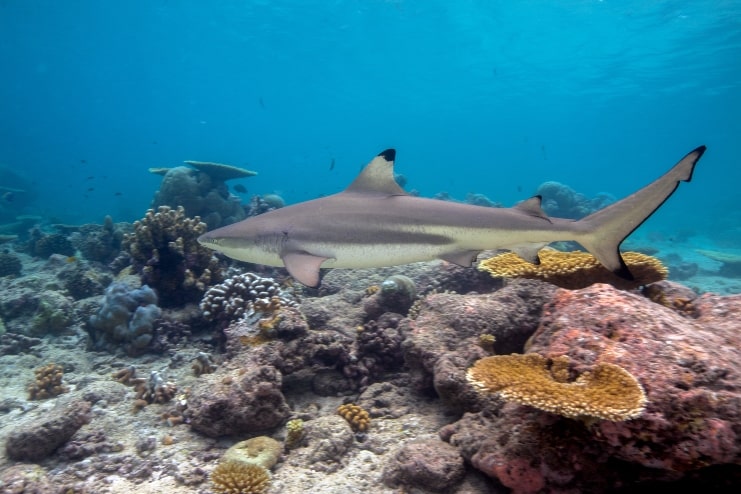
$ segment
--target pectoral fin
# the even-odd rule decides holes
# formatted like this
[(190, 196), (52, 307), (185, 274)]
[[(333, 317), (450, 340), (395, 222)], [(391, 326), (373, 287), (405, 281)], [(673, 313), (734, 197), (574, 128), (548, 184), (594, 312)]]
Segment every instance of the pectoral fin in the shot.
[(446, 254), (440, 257), (442, 259), (448, 262), (464, 267), (471, 267), (480, 251), (476, 250), (467, 250), (463, 251), (457, 251)]
[(322, 263), (329, 258), (317, 256), (304, 252), (288, 252), (282, 254), (281, 257), (286, 268), (291, 276), (304, 285), (311, 287), (318, 287), (320, 283), (320, 268)]

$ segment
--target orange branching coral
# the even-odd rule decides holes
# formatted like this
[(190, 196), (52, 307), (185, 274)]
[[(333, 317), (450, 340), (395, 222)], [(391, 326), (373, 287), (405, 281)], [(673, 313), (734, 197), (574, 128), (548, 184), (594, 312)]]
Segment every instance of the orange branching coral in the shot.
[(212, 489), (215, 493), (222, 494), (261, 494), (267, 491), (271, 479), (269, 471), (260, 465), (247, 463), (243, 463), (232, 461), (226, 461), (218, 464), (211, 474)]
[(63, 376), (63, 367), (54, 363), (50, 363), (34, 370), (35, 376), (35, 380), (28, 386), (29, 400), (38, 400), (50, 398), (61, 394), (69, 390), (62, 382)]
[(545, 411), (571, 418), (592, 417), (613, 421), (622, 421), (638, 417), (643, 412), (646, 402), (646, 396), (640, 384), (628, 371), (616, 365), (607, 363), (597, 364), (591, 371), (585, 372), (572, 381), (569, 369), (569, 359), (565, 356), (549, 359), (537, 354), (488, 356), (477, 361), (467, 372), (468, 381), (480, 391), (497, 393), (506, 400), (535, 407)]
[(342, 416), (351, 426), (354, 431), (359, 432), (366, 432), (370, 423), (370, 418), (368, 412), (359, 406), (351, 403), (341, 405), (337, 410), (338, 414)]
[(595, 283), (607, 283), (621, 289), (630, 289), (665, 279), (669, 271), (657, 258), (636, 252), (623, 252), (622, 256), (635, 279), (631, 281), (620, 278), (600, 264), (596, 258), (588, 253), (579, 251), (563, 252), (551, 249), (542, 249), (539, 253), (540, 264), (536, 265), (524, 260), (512, 252), (503, 253), (483, 261), (478, 265), (479, 270), (488, 272), (494, 277), (539, 279), (567, 289), (575, 289), (584, 288)]

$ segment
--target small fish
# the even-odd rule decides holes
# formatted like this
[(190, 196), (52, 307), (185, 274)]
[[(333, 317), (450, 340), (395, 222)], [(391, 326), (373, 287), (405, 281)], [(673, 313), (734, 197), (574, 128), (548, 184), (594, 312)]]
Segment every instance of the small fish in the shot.
[(80, 159), (80, 163), (83, 163), (84, 164), (88, 162), (84, 159)]
[(93, 187), (89, 187), (87, 190), (87, 192), (91, 192), (95, 190), (94, 189)]
[(121, 196), (122, 194), (122, 192), (118, 192), (118, 191), (113, 195), (117, 196)]
[(243, 194), (247, 192), (247, 190), (244, 185), (241, 184), (237, 184), (233, 186), (233, 189), (237, 192), (241, 194)]
[(335, 160), (333, 157), (331, 160), (329, 169), (330, 171), (334, 169), (335, 165)]
[(12, 191), (8, 191), (2, 194), (2, 199), (3, 201), (8, 203), (13, 202), (14, 197), (14, 193)]
[(91, 180), (95, 178), (95, 176), (90, 176), (86, 177), (86, 180)]
[(264, 109), (266, 108), (265, 105), (263, 98), (260, 96), (258, 100), (259, 104), (262, 109)]
[(69, 263), (73, 263), (77, 261), (77, 258), (74, 256), (69, 256), (66, 258), (66, 262)]

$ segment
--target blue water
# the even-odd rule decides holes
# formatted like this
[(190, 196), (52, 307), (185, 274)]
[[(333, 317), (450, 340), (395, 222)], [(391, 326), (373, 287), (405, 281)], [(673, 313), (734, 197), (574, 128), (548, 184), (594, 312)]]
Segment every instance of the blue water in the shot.
[(106, 213), (119, 222), (141, 218), (160, 182), (147, 167), (176, 166), (187, 159), (223, 162), (256, 170), (259, 176), (242, 181), (251, 195), (278, 192), (291, 204), (343, 188), (372, 156), (390, 146), (398, 149), (397, 170), (408, 178), (408, 187), (428, 196), (444, 190), (458, 198), (475, 191), (508, 205), (529, 196), (544, 180), (559, 180), (588, 195), (605, 191), (621, 197), (652, 180), (698, 144), (709, 146), (691, 184), (685, 184), (652, 222), (654, 228), (690, 227), (712, 232), (741, 224), (738, 190), (741, 166), (741, 1), (445, 1), (441, 0), (393, 1), (218, 1), (131, 0), (126, 2), (71, 0), (2, 0), (0, 6), (0, 163), (22, 177), (30, 190), (0, 207), (6, 214), (34, 213), (67, 223), (100, 222)]

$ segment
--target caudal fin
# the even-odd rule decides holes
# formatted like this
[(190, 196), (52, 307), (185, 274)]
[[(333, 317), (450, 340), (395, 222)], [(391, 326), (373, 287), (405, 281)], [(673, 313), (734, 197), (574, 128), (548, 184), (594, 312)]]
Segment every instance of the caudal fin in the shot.
[(655, 212), (676, 190), (680, 181), (690, 182), (695, 165), (706, 150), (706, 146), (700, 146), (689, 153), (665, 174), (655, 181), (629, 196), (586, 217), (576, 223), (580, 234), (577, 240), (606, 267), (622, 278), (632, 281), (633, 277), (619, 252), (619, 247), (623, 240)]

